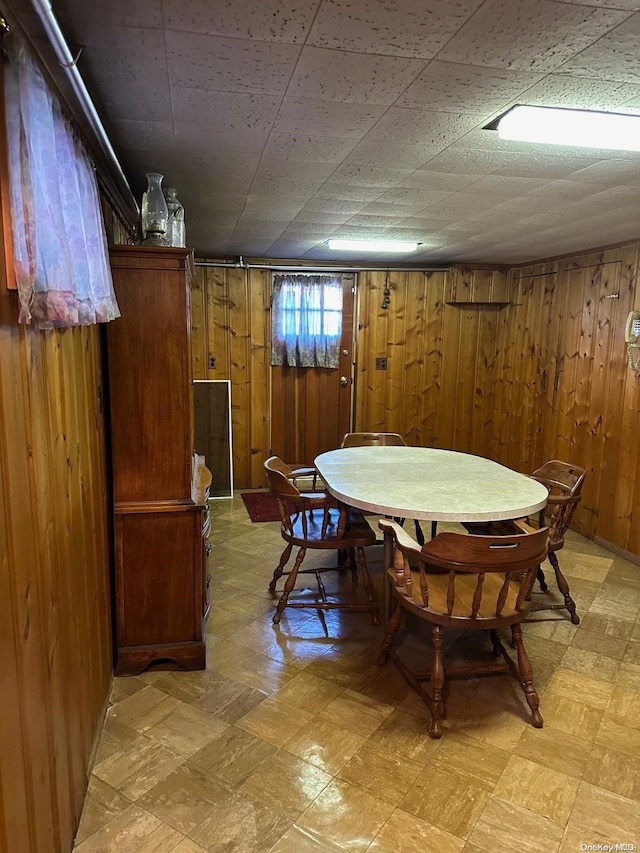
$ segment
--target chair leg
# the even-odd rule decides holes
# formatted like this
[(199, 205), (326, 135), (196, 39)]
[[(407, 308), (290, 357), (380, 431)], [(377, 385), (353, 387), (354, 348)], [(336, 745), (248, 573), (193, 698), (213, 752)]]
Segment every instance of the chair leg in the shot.
[(520, 679), (520, 683), (532, 713), (532, 725), (537, 728), (542, 728), (543, 724), (543, 720), (539, 711), (539, 697), (533, 683), (533, 678), (531, 665), (522, 638), (522, 627), (520, 623), (516, 623), (511, 626), (513, 643), (517, 651), (518, 670)]
[(392, 613), (388, 620), (387, 625), (386, 632), (382, 642), (377, 660), (377, 666), (384, 666), (387, 662), (390, 648), (394, 638), (400, 626), (402, 614), (402, 607), (397, 603)]
[(432, 721), (429, 733), (430, 737), (434, 739), (439, 739), (442, 734), (441, 720), (444, 715), (445, 708), (442, 694), (444, 683), (443, 650), (443, 644), (444, 632), (442, 626), (438, 625), (434, 625), (432, 629), (432, 640), (434, 652), (430, 678), (432, 690), (432, 701), (431, 705)]
[(548, 589), (548, 585), (547, 585), (544, 572), (540, 566), (537, 570), (536, 576), (541, 588), (542, 592), (546, 592)]
[(416, 538), (418, 542), (421, 546), (425, 544), (425, 537), (419, 522), (416, 518), (414, 521), (415, 525)]
[(274, 624), (279, 624), (283, 611), (286, 606), (289, 596), (295, 585), (300, 566), (305, 556), (306, 552), (306, 548), (300, 548), (293, 567), (287, 578), (282, 594), (278, 602), (276, 610), (272, 620)]
[(269, 590), (274, 592), (277, 582), (282, 575), (285, 567), (290, 557), (293, 545), (289, 543), (282, 553), (278, 566), (274, 571), (272, 579), (269, 585)]
[(362, 580), (363, 586), (372, 615), (372, 620), (374, 625), (380, 625), (380, 620), (379, 611), (377, 603), (372, 580), (368, 568), (364, 547), (357, 547), (357, 555), (362, 572)]
[(580, 624), (580, 619), (576, 612), (576, 605), (570, 594), (568, 582), (560, 569), (557, 557), (555, 553), (549, 552), (548, 558), (554, 569), (555, 574), (558, 587), (564, 598), (564, 605), (569, 612), (572, 624)]

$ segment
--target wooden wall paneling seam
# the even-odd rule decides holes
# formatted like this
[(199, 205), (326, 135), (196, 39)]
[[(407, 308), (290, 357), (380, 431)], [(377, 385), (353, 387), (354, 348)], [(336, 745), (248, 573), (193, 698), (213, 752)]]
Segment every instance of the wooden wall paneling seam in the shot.
[[(49, 461), (57, 514), (63, 522), (64, 536), (60, 530), (55, 543), (57, 569), (56, 592), (61, 610), (60, 646), (63, 656), (65, 690), (63, 696), (68, 752), (70, 784), (72, 790), (83, 792), (86, 780), (86, 766), (91, 747), (86, 721), (90, 718), (90, 705), (87, 694), (87, 624), (90, 614), (86, 613), (78, 594), (82, 573), (76, 580), (74, 569), (76, 557), (73, 548), (81, 549), (81, 543), (76, 541), (76, 521), (73, 505), (76, 498), (72, 476), (77, 467), (75, 416), (74, 410), (80, 390), (74, 386), (73, 365), (73, 340), (78, 337), (79, 329), (63, 330), (54, 336), (44, 337), (43, 358), (43, 372), (50, 377), (50, 392), (47, 396), (46, 415), (50, 445)], [(88, 565), (82, 553), (79, 564)]]
[(250, 403), (248, 364), (250, 357), (250, 322), (248, 306), (249, 295), (248, 280), (248, 271), (244, 269), (231, 269), (226, 271), (229, 278), (229, 297), (228, 301), (230, 342), (230, 376), (232, 384), (232, 413), (234, 444), (234, 468), (239, 488), (244, 488), (249, 481), (249, 458), (250, 454), (249, 421), (251, 416)]
[(29, 392), (25, 378), (28, 372), (23, 336), (37, 333), (21, 330), (11, 343), (20, 345), (9, 346), (0, 361), (0, 384), (3, 388), (6, 460), (8, 474), (9, 526), (14, 533), (9, 544), (13, 558), (14, 599), (16, 642), (18, 647), (19, 681), (17, 700), (21, 710), (19, 738), (25, 755), (24, 767), (28, 809), (29, 850), (59, 850), (58, 818), (55, 812), (56, 797), (52, 785), (51, 763), (53, 752), (49, 719), (49, 698), (47, 694), (47, 652), (41, 617), (42, 611), (38, 553), (37, 521), (33, 515), (32, 495), (29, 486), (31, 479), (24, 438), (29, 434), (27, 416)]
[(388, 316), (386, 349), (388, 353), (387, 369), (384, 373), (385, 379), (384, 419), (385, 431), (405, 433), (407, 413), (406, 378), (407, 360), (410, 356), (414, 342), (409, 339), (407, 332), (407, 303), (408, 273), (395, 271), (388, 276), (391, 292), (391, 301), (386, 311)]
[(423, 376), (426, 344), (424, 332), (425, 328), (425, 298), (424, 277), (423, 273), (405, 273), (407, 281), (404, 337), (406, 342), (406, 349), (402, 379), (403, 384), (399, 415), (401, 429), (392, 429), (403, 435), (408, 444), (417, 445), (422, 444), (420, 427), (422, 411), (422, 400), (425, 393)]
[(621, 263), (603, 263), (594, 277), (593, 314), (590, 360), (585, 366), (589, 368), (589, 380), (586, 392), (586, 421), (581, 444), (581, 451), (588, 473), (583, 490), (583, 498), (579, 508), (581, 515), (577, 517), (585, 534), (593, 539), (597, 529), (599, 500), (605, 444), (606, 423), (611, 373), (612, 336), (618, 300), (609, 297), (619, 292)]
[(268, 457), (269, 443), (270, 373), (270, 327), (271, 277), (268, 270), (258, 270), (249, 286), (251, 316), (250, 321), (251, 332), (250, 343), (250, 379), (251, 415), (248, 419), (250, 427), (250, 455), (249, 488), (259, 487), (264, 481), (263, 460)]
[(209, 378), (209, 357), (207, 345), (208, 339), (208, 312), (206, 308), (206, 275), (208, 267), (196, 267), (195, 274), (191, 283), (191, 332), (192, 376), (194, 380), (203, 380)]
[[(0, 651), (3, 663), (0, 667), (0, 702), (2, 706), (2, 724), (0, 728), (0, 839), (6, 839), (5, 852), (21, 849), (26, 853), (35, 850), (35, 825), (31, 818), (34, 807), (25, 720), (26, 716), (24, 680), (27, 674), (23, 665), (22, 649), (24, 622), (21, 609), (18, 605), (21, 567), (14, 542), (14, 536), (25, 537), (29, 529), (31, 520), (22, 490), (14, 495), (16, 462), (11, 444), (23, 426), (17, 417), (17, 406), (16, 384), (10, 362), (18, 349), (23, 332), (0, 326), (0, 480), (2, 487), (0, 494), (0, 528), (5, 546), (0, 554), (4, 593), (0, 596)], [(20, 519), (20, 526), (16, 527), (16, 518)]]

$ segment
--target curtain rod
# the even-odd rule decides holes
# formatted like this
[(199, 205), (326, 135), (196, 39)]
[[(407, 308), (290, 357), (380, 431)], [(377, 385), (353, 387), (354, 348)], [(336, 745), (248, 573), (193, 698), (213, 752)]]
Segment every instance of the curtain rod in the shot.
[(92, 100), (76, 65), (79, 55), (73, 57), (53, 12), (52, 6), (49, 0), (33, 0), (33, 6), (40, 20), (57, 57), (58, 62), (65, 74), (99, 145), (117, 179), (120, 191), (139, 216), (139, 206), (133, 194)]
[(298, 264), (292, 265), (275, 264), (254, 264), (246, 262), (241, 255), (238, 261), (222, 262), (194, 261), (196, 267), (229, 268), (258, 269), (271, 270), (282, 272), (298, 271), (309, 272), (342, 272), (342, 273), (371, 271), (414, 272), (428, 272), (445, 271), (451, 268), (447, 265), (437, 266), (405, 267), (383, 266), (355, 266), (351, 267), (343, 266), (317, 266)]

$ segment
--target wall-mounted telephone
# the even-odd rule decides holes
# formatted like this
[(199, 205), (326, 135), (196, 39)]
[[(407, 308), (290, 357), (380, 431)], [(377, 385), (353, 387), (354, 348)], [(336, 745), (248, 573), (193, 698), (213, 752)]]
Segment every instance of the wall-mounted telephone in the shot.
[(625, 340), (627, 344), (627, 351), (629, 367), (633, 370), (637, 377), (640, 378), (640, 310), (630, 311), (627, 320), (625, 330)]
[(628, 315), (625, 332), (625, 341), (629, 344), (639, 346), (640, 344), (640, 310), (636, 311), (631, 311)]

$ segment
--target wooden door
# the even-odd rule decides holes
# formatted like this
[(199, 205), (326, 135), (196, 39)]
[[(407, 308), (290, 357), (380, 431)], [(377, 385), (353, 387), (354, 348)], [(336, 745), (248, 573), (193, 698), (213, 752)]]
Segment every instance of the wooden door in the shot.
[(354, 301), (354, 274), (344, 274), (342, 278), (343, 303), (342, 308), (342, 335), (340, 349), (340, 363), (338, 369), (271, 366), (272, 391), (271, 396), (271, 452), (288, 462), (311, 464), (318, 454), (339, 447), (343, 435), (350, 430), (351, 419), (354, 359), (353, 345)]

